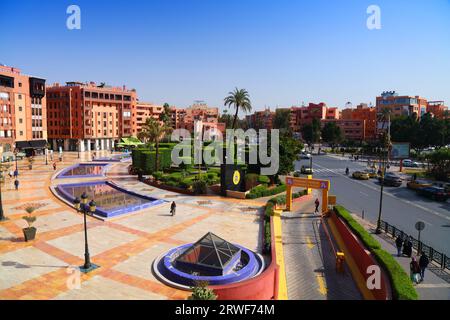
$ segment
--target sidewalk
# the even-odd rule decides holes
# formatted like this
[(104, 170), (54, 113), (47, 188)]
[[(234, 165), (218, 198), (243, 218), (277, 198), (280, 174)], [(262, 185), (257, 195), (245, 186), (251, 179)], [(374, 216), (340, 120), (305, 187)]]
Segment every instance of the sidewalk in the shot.
[[(425, 273), (425, 278), (423, 282), (415, 286), (416, 289), (419, 295), (419, 300), (450, 300), (450, 273), (431, 262)], [(374, 238), (379, 242), (384, 250), (391, 253), (408, 274), (409, 276), (409, 264), (412, 258), (404, 257), (397, 257), (397, 250), (395, 246), (395, 239), (384, 233), (378, 235), (374, 233), (376, 226), (362, 219), (354, 213), (353, 216), (365, 229), (369, 231)]]
[(360, 300), (362, 297), (355, 284), (346, 265), (345, 268), (345, 274), (340, 274), (336, 273), (335, 266), (335, 255), (331, 247), (329, 240), (326, 235), (319, 215), (314, 214), (314, 207), (313, 198), (307, 201), (294, 203), (292, 212), (283, 212), (282, 217), (282, 221), (283, 239), (282, 237), (287, 282), (288, 300)]

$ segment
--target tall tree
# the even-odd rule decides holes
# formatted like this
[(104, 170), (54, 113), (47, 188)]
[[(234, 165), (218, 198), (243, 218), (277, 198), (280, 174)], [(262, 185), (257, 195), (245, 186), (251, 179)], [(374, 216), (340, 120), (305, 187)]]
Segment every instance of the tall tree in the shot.
[(172, 126), (171, 122), (171, 114), (170, 105), (167, 103), (166, 102), (163, 106), (163, 111), (160, 115), (159, 120), (164, 122), (167, 126), (171, 127)]
[(333, 149), (335, 145), (342, 141), (342, 133), (340, 127), (334, 122), (328, 122), (323, 127), (321, 132), (323, 141), (329, 143)]
[(162, 124), (158, 121), (151, 117), (147, 118), (145, 123), (142, 127), (142, 131), (138, 135), (139, 139), (143, 139), (146, 141), (155, 142), (155, 152), (156, 150), (155, 159), (155, 171), (158, 171), (159, 167), (159, 143), (162, 138), (167, 134), (169, 134), (172, 130), (172, 128), (168, 126), (163, 122)]
[(230, 108), (233, 107), (235, 108), (235, 113), (233, 121), (232, 129), (236, 129), (236, 124), (238, 117), (239, 110), (241, 110), (245, 112), (250, 112), (252, 108), (250, 98), (248, 93), (245, 89), (241, 89), (235, 88), (234, 92), (229, 92), (229, 94), (224, 100), (224, 105)]
[(284, 131), (282, 132), (290, 130), (290, 116), (291, 114), (290, 109), (278, 109), (275, 111), (275, 115), (273, 121), (273, 126), (276, 130), (277, 129)]
[(320, 122), (319, 120), (314, 118), (311, 124), (307, 124), (302, 127), (301, 131), (303, 139), (309, 144), (313, 144), (319, 142), (320, 138), (321, 130)]

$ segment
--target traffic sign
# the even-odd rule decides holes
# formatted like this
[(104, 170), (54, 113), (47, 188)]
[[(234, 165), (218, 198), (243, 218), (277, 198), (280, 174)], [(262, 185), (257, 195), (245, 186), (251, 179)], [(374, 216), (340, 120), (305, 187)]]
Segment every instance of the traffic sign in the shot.
[(418, 221), (415, 225), (416, 230), (421, 231), (425, 229), (425, 223), (421, 221)]

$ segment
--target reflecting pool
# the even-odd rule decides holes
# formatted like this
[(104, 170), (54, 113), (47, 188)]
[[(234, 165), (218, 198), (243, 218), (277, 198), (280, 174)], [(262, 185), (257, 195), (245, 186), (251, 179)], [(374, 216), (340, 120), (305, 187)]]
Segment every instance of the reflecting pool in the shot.
[(65, 169), (56, 177), (59, 178), (76, 178), (91, 177), (100, 176), (104, 175), (104, 172), (108, 164), (78, 164), (73, 166), (72, 166)]
[(161, 204), (166, 202), (166, 201), (146, 196), (140, 195), (130, 191), (121, 188), (109, 182), (102, 181), (100, 182), (94, 182), (74, 184), (58, 185), (56, 188), (59, 194), (72, 203), (76, 197), (80, 197), (85, 191), (89, 199), (94, 199), (97, 206), (96, 214), (105, 217), (110, 217), (119, 215)]

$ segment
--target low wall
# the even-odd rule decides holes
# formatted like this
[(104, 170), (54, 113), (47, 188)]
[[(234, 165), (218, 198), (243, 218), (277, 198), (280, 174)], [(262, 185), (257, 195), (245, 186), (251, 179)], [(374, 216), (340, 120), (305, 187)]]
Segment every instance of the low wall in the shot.
[[(275, 260), (275, 240), (273, 235), (271, 240), (272, 244), (272, 260), (270, 265), (259, 275), (251, 279), (241, 282), (233, 284), (220, 286), (212, 286), (209, 288), (213, 289), (219, 300), (276, 300), (278, 296), (279, 268)], [(273, 217), (271, 217), (271, 234), (274, 235)]]
[[(338, 217), (334, 211), (331, 211), (327, 220), (331, 228), (331, 230), (340, 247), (344, 252), (346, 261), (351, 271), (356, 284), (366, 300), (385, 300), (390, 299), (389, 289), (390, 287), (386, 276), (383, 270), (372, 255), (352, 232), (345, 223)], [(381, 272), (381, 288), (369, 290), (367, 287), (367, 279), (372, 275), (367, 272), (369, 266), (373, 266), (374, 265), (379, 265)]]
[(239, 199), (246, 199), (246, 196), (248, 192), (243, 192), (237, 191), (227, 190), (227, 197), (229, 197)]

